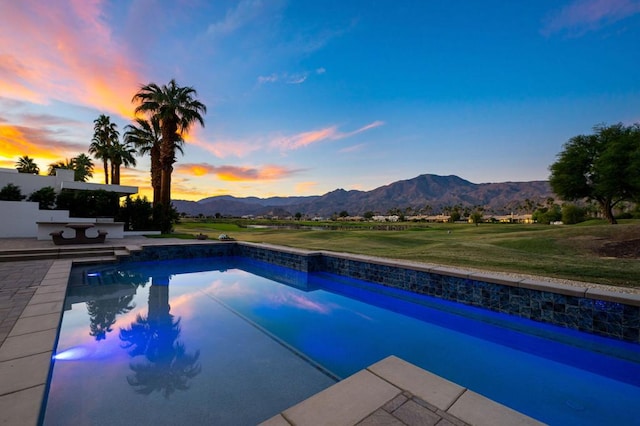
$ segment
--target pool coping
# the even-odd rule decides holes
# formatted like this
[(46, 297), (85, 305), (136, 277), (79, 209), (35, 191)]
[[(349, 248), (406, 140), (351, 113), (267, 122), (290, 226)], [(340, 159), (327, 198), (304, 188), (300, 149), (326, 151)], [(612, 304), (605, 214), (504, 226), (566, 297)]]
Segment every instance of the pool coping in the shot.
[[(100, 258), (56, 259), (49, 269), (6, 339), (0, 347), (0, 424), (38, 424), (41, 407), (50, 373), (51, 358), (56, 342), (58, 330), (62, 316), (64, 299), (71, 269), (74, 264), (101, 262), (107, 260)], [(498, 274), (484, 273), (462, 269), (366, 256), (322, 251), (311, 251), (273, 245), (241, 242), (173, 242), (129, 245), (126, 250), (131, 253), (149, 247), (203, 244), (240, 244), (258, 248), (308, 256), (323, 255), (376, 263), (395, 267), (402, 266), (465, 278), (474, 277), (504, 285), (519, 286), (567, 294), (578, 294), (582, 297), (640, 306), (640, 294), (615, 293), (595, 287), (576, 288), (563, 284), (531, 279), (509, 279)], [(467, 407), (461, 403), (468, 400), (473, 402), (473, 409), (448, 412), (456, 403), (444, 410), (437, 404), (427, 398), (422, 400), (449, 415), (458, 417), (464, 423), (471, 419), (470, 424), (482, 424), (479, 419), (468, 417), (475, 413), (500, 413), (496, 419), (492, 419), (491, 424), (500, 424), (500, 418), (511, 419), (508, 424), (513, 424), (513, 410), (466, 390), (468, 394), (457, 407)], [(390, 365), (395, 365), (400, 372), (410, 369), (403, 360), (395, 359), (382, 361), (356, 374), (357, 377), (372, 374), (395, 387), (402, 395), (420, 395), (422, 388), (394, 382), (393, 374), (385, 369)], [(269, 420), (274, 422), (287, 421), (288, 416), (296, 417), (313, 414), (315, 409), (307, 412), (307, 407), (315, 407), (316, 402), (326, 399), (330, 404), (334, 397), (319, 396), (322, 392), (306, 402), (299, 404)], [(360, 386), (340, 385), (344, 383), (359, 383), (359, 379), (348, 378), (335, 385), (340, 393), (347, 389), (354, 399), (362, 392)], [(399, 395), (395, 395), (368, 414), (363, 419), (381, 408)], [(420, 373), (416, 377), (428, 377), (435, 376), (414, 366)], [(515, 424), (529, 424), (530, 419), (522, 414), (525, 423)], [(322, 412), (335, 412), (335, 406), (327, 411), (325, 406)], [(439, 385), (434, 388), (439, 393)]]

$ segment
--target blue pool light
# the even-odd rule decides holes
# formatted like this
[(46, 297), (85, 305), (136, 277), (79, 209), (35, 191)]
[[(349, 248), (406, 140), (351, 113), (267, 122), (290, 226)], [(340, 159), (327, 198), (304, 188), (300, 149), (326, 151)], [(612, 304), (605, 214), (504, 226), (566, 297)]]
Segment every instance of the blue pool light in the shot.
[(95, 352), (95, 348), (90, 347), (84, 346), (75, 346), (54, 354), (53, 359), (59, 361), (71, 361), (85, 359), (91, 357)]

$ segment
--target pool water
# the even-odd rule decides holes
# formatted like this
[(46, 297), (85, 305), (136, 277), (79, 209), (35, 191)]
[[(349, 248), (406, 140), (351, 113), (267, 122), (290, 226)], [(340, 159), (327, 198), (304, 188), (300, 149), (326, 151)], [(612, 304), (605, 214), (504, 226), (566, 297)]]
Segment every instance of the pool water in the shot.
[(640, 345), (595, 336), (324, 273), (307, 274), (240, 257), (131, 263), (109, 266), (73, 268), (42, 424), (256, 424), (344, 378), (392, 354), (549, 424), (637, 424), (640, 413)]

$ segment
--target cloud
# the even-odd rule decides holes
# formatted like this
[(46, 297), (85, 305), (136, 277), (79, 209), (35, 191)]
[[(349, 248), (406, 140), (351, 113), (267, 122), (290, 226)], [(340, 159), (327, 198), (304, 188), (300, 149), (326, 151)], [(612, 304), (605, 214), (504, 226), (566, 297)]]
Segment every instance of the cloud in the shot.
[[(27, 155), (39, 162), (51, 162), (69, 158), (86, 151), (88, 145), (84, 144), (79, 144), (63, 140), (60, 134), (56, 132), (45, 128), (21, 126), (1, 123), (0, 126), (0, 158), (4, 158), (8, 160), (13, 159), (17, 160), (20, 156)], [(39, 164), (41, 169), (47, 168), (45, 164)]]
[(290, 169), (285, 167), (274, 165), (267, 165), (260, 168), (252, 167), (243, 167), (226, 165), (220, 166), (216, 166), (206, 163), (185, 163), (176, 165), (176, 171), (183, 174), (199, 177), (211, 174), (216, 175), (220, 180), (227, 181), (252, 181), (277, 180), (292, 176), (300, 172), (302, 170)]
[(258, 27), (262, 26), (257, 21), (267, 18), (282, 7), (283, 2), (271, 0), (267, 1), (259, 0), (243, 0), (238, 3), (236, 7), (227, 10), (223, 19), (210, 24), (207, 29), (207, 34), (213, 36), (226, 36), (248, 26)]
[(340, 153), (348, 153), (361, 151), (367, 145), (365, 144), (359, 144), (355, 145), (343, 148), (344, 149), (339, 150)]
[(333, 126), (318, 130), (300, 133), (295, 135), (276, 138), (271, 142), (270, 146), (283, 150), (293, 150), (310, 145), (314, 143), (330, 140), (338, 140), (348, 138), (377, 127), (384, 125), (384, 122), (380, 121), (375, 121), (371, 123), (351, 132), (339, 132), (337, 126)]
[(136, 60), (128, 55), (126, 47), (118, 43), (106, 21), (107, 4), (101, 0), (88, 1), (70, 0), (64, 5), (57, 2), (44, 2), (36, 0), (26, 0), (19, 2), (4, 2), (0, 8), (3, 20), (0, 30), (0, 90), (3, 96), (43, 104), (56, 100), (68, 103), (94, 107), (128, 117), (132, 116), (133, 106), (129, 100), (138, 89), (141, 79), (135, 68)]
[(259, 85), (267, 84), (271, 84), (281, 82), (288, 84), (300, 84), (304, 82), (313, 74), (318, 75), (322, 75), (326, 73), (326, 69), (321, 67), (312, 72), (306, 71), (298, 73), (293, 73), (293, 74), (285, 72), (279, 74), (273, 73), (269, 75), (263, 76), (259, 76), (257, 80)]
[(636, 0), (574, 0), (572, 3), (553, 13), (548, 16), (544, 23), (541, 33), (546, 36), (561, 32), (567, 32), (575, 36), (580, 36), (590, 31), (594, 31), (638, 13), (640, 13), (640, 2)]
[(219, 158), (223, 158), (233, 156), (240, 158), (244, 157), (253, 152), (261, 148), (261, 144), (259, 141), (255, 142), (238, 140), (225, 140), (213, 142), (206, 142), (197, 139), (190, 141), (191, 144), (199, 147), (211, 153)]

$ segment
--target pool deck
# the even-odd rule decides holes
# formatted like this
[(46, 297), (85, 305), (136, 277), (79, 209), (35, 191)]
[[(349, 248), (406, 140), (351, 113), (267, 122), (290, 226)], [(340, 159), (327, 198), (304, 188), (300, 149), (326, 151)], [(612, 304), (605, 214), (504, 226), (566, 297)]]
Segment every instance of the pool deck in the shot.
[[(112, 258), (123, 246), (195, 244), (196, 240), (162, 239), (147, 239), (143, 237), (127, 237), (122, 240), (109, 240), (99, 245), (66, 246), (73, 252), (64, 252), (50, 241), (38, 241), (34, 239), (0, 239), (0, 256), (10, 254), (13, 258), (0, 260), (0, 425), (38, 425), (40, 408), (49, 374), (50, 362), (62, 313), (67, 284), (72, 263)], [(395, 357), (391, 356), (341, 381), (327, 389), (265, 421), (265, 426), (314, 425), (506, 425), (533, 425), (539, 422), (474, 392)], [(57, 258), (38, 259), (34, 255), (43, 250), (59, 250)]]

